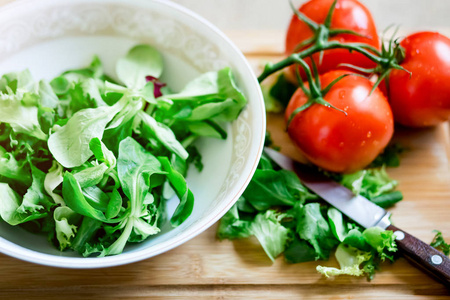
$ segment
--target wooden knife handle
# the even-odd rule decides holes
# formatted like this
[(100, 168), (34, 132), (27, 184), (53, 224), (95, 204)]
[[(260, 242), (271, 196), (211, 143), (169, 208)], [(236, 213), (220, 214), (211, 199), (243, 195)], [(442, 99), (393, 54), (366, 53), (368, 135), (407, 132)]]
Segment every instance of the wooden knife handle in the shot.
[(429, 245), (400, 229), (392, 225), (391, 225), (386, 228), (388, 230), (392, 230), (396, 236), (396, 242), (399, 250), (404, 257), (417, 266), (421, 268), (436, 279), (445, 285), (450, 290), (450, 259), (442, 253)]

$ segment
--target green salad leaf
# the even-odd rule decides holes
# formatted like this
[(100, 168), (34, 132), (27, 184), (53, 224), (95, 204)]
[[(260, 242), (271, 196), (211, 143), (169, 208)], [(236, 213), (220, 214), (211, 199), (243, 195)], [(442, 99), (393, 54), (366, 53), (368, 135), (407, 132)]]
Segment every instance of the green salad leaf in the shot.
[[(0, 190), (3, 196), (0, 202), (0, 217), (6, 223), (46, 234), (53, 245), (62, 251), (73, 250), (85, 256), (103, 256), (120, 254), (129, 243), (138, 243), (160, 232), (160, 228), (169, 220), (173, 227), (179, 226), (188, 219), (194, 208), (194, 196), (185, 177), (191, 164), (202, 169), (201, 155), (195, 146), (195, 141), (202, 137), (226, 139), (228, 133), (222, 128), (237, 118), (247, 102), (243, 94), (239, 91), (229, 68), (202, 74), (190, 82), (179, 92), (172, 91), (160, 78), (164, 71), (163, 55), (150, 45), (137, 45), (116, 63), (117, 81), (105, 73), (100, 59), (96, 55), (88, 67), (63, 72), (50, 81), (34, 81), (29, 70), (3, 75), (0, 79)], [(166, 204), (173, 197), (178, 198), (179, 202), (172, 216), (167, 216)]]
[(328, 259), (331, 251), (337, 245), (337, 241), (333, 234), (329, 224), (322, 214), (319, 203), (309, 203), (302, 206), (297, 206), (296, 212), (297, 220), (296, 230), (301, 239), (308, 241), (314, 248), (317, 254), (317, 259)]
[(15, 92), (8, 88), (6, 93), (0, 93), (0, 122), (9, 124), (16, 133), (24, 133), (42, 140), (46, 140), (47, 136), (41, 129), (38, 119), (38, 107), (33, 103), (29, 103), (25, 101), (25, 97), (31, 95), (20, 90)]
[(19, 182), (26, 186), (30, 185), (32, 181), (31, 173), (30, 171), (28, 162), (24, 160), (20, 161), (16, 160), (12, 153), (7, 152), (4, 148), (0, 146), (0, 155), (1, 153), (0, 162), (0, 175), (3, 180), (7, 182), (7, 179), (12, 181)]
[(445, 255), (449, 256), (450, 254), (450, 244), (445, 241), (442, 235), (442, 232), (437, 230), (433, 230), (436, 234), (432, 241), (430, 245), (435, 248), (442, 251)]
[[(58, 129), (55, 133), (51, 135), (48, 141), (49, 149), (54, 157), (63, 167), (68, 168), (78, 167), (87, 161), (93, 154), (89, 147), (90, 141), (95, 138), (101, 139), (108, 124), (114, 117), (118, 113), (128, 104), (125, 98), (112, 106), (103, 106), (95, 108), (90, 108), (81, 110), (74, 114), (64, 126)], [(72, 139), (76, 136), (77, 140)]]
[(146, 76), (152, 76), (158, 78), (161, 76), (163, 69), (163, 60), (161, 54), (154, 48), (148, 45), (137, 45), (130, 50), (127, 55), (118, 61), (116, 67), (116, 71), (119, 78), (128, 88), (135, 89), (142, 89), (146, 84)]
[(16, 225), (27, 222), (32, 220), (41, 218), (45, 217), (47, 213), (38, 209), (39, 207), (27, 207), (26, 204), (24, 206), (24, 201), (22, 197), (13, 190), (8, 184), (4, 183), (0, 183), (0, 191), (2, 195), (2, 199), (0, 209), (0, 215), (2, 219), (6, 222), (11, 225)]
[(282, 220), (283, 216), (272, 210), (268, 210), (263, 214), (261, 213), (256, 216), (250, 227), (250, 231), (258, 240), (269, 257), (272, 261), (282, 253), (285, 251), (286, 242), (289, 238), (290, 230), (281, 225), (280, 222)]
[(263, 92), (266, 109), (267, 112), (279, 113), (283, 111), (287, 106), (295, 91), (297, 90), (298, 86), (289, 80), (283, 72), (280, 72), (277, 76), (275, 82), (272, 84), (262, 84), (261, 87)]
[(75, 236), (77, 230), (77, 226), (73, 223), (77, 223), (77, 219), (79, 219), (79, 215), (77, 214), (67, 206), (60, 206), (55, 209), (53, 216), (55, 223), (56, 237), (59, 243), (59, 248), (61, 251), (65, 249), (71, 245), (71, 241)]
[(335, 254), (337, 260), (340, 266), (340, 268), (317, 266), (317, 271), (327, 277), (342, 275), (360, 276), (364, 275), (364, 270), (360, 267), (362, 263), (369, 261), (371, 257), (370, 253), (362, 251), (356, 248), (341, 243), (337, 248)]
[[(387, 259), (392, 261), (397, 250), (394, 236), (392, 231), (385, 231), (378, 227), (370, 228), (364, 230), (347, 218), (338, 210), (326, 204), (316, 195), (303, 186), (295, 173), (281, 169), (263, 153), (257, 169), (252, 179), (244, 193), (234, 206), (221, 219), (217, 228), (217, 235), (219, 239), (241, 239), (255, 236), (268, 256), (272, 261), (282, 254), (288, 263), (299, 263), (318, 260), (327, 260), (333, 252), (341, 268), (321, 266), (317, 266), (317, 271), (327, 277), (341, 275), (364, 276), (372, 278), (381, 263)], [(325, 174), (342, 182), (356, 193), (372, 196), (372, 200), (397, 192), (392, 190), (397, 183), (388, 177), (385, 168), (380, 168), (364, 170), (353, 174)]]

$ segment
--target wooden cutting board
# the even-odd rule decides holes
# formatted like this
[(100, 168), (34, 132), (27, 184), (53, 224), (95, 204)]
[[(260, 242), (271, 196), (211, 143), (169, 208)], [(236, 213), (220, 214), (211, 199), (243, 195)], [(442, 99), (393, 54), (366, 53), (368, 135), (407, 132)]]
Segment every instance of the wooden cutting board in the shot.
[[(341, 277), (326, 280), (315, 271), (316, 262), (292, 265), (285, 263), (281, 257), (272, 264), (259, 245), (252, 239), (237, 241), (218, 241), (215, 236), (216, 225), (205, 232), (183, 245), (169, 252), (141, 262), (119, 267), (90, 270), (76, 270), (52, 268), (31, 264), (0, 254), (0, 299), (122, 299), (141, 298), (164, 299), (168, 298), (225, 299), (367, 299), (449, 299), (450, 292), (401, 258), (393, 264), (385, 263), (372, 282), (368, 282), (365, 278)], [(400, 168), (389, 170), (390, 175), (400, 182), (399, 188), (406, 198), (392, 209), (393, 223), (428, 243), (432, 241), (434, 229), (442, 230), (445, 238), (450, 239), (450, 156), (449, 123), (434, 128), (419, 130), (396, 128), (395, 139), (409, 150), (403, 154)], [(283, 32), (229, 32), (230, 36), (242, 50), (257, 73), (264, 62), (275, 61), (281, 57)], [(293, 156), (298, 155), (283, 130), (284, 124), (281, 116), (268, 115), (268, 128), (276, 144), (281, 146), (283, 152)], [(336, 260), (321, 263), (328, 266), (337, 266)]]

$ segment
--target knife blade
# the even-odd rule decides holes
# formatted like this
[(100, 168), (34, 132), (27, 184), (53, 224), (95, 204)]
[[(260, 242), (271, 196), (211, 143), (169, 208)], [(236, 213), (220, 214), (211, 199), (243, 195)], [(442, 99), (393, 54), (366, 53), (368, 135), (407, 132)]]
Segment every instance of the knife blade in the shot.
[(363, 196), (353, 194), (350, 190), (327, 177), (308, 165), (298, 162), (279, 152), (269, 148), (265, 148), (264, 153), (277, 164), (282, 168), (288, 170), (295, 172), (303, 184), (318, 195), (324, 200), (339, 210), (351, 219), (365, 228), (377, 226), (387, 230), (392, 230), (396, 237), (396, 241), (398, 248), (402, 255), (412, 263), (425, 271), (430, 275), (450, 289), (450, 259), (442, 253), (429, 245), (391, 224), (390, 219), (390, 213), (386, 211)]

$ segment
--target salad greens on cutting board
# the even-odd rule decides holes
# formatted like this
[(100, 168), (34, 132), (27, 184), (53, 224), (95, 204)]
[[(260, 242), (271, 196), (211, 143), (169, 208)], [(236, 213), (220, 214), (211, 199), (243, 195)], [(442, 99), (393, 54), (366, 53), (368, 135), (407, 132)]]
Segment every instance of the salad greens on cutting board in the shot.
[(191, 163), (201, 170), (201, 157), (194, 143), (199, 137), (227, 139), (227, 133), (223, 126), (236, 119), (247, 102), (245, 97), (237, 88), (229, 68), (203, 74), (191, 81), (179, 92), (171, 91), (169, 86), (159, 80), (163, 70), (162, 55), (150, 45), (137, 45), (116, 63), (117, 82), (105, 74), (97, 56), (87, 68), (66, 71), (49, 82), (34, 80), (28, 70), (3, 75), (0, 80), (0, 207), (0, 218), (12, 226), (18, 225), (32, 231), (46, 234), (51, 242), (60, 250), (72, 249), (85, 256), (96, 255), (100, 256), (120, 254), (127, 243), (140, 242), (159, 232), (161, 226), (166, 220), (166, 201), (174, 195), (178, 197), (179, 203), (170, 219), (172, 226), (181, 225), (193, 211), (194, 197), (184, 178)]
[[(283, 254), (287, 263), (298, 263), (317, 260), (328, 260), (333, 251), (341, 268), (318, 266), (317, 270), (326, 276), (348, 275), (373, 277), (381, 262), (387, 259), (393, 261), (396, 249), (395, 238), (392, 231), (385, 231), (377, 227), (363, 229), (347, 218), (339, 211), (327, 204), (303, 185), (294, 172), (281, 169), (267, 156), (263, 153), (257, 169), (248, 187), (240, 199), (220, 221), (217, 231), (218, 239), (240, 239), (254, 236), (259, 242), (269, 258), (273, 260)], [(388, 176), (383, 165), (356, 172), (352, 174), (327, 174), (356, 193), (367, 197), (376, 203), (384, 196), (383, 206), (390, 206), (402, 199), (400, 191), (394, 191), (397, 183)], [(392, 151), (385, 161), (392, 160), (398, 152)], [(265, 142), (271, 142), (268, 137)]]

